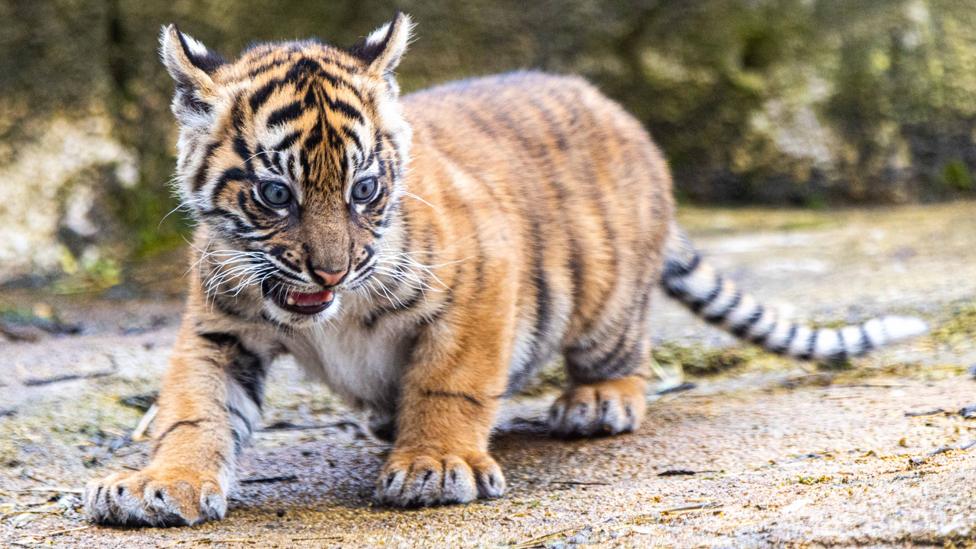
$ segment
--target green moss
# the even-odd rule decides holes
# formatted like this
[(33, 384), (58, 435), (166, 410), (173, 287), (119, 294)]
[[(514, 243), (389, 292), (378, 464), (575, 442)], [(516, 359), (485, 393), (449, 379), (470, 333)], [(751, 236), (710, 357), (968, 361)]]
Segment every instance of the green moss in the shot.
[(118, 284), (122, 281), (122, 271), (117, 261), (111, 258), (100, 257), (87, 261), (79, 261), (69, 252), (65, 250), (62, 259), (62, 269), (65, 274), (54, 283), (52, 290), (56, 293), (69, 294), (74, 293), (98, 291), (107, 289)]
[(757, 359), (764, 353), (755, 347), (738, 347), (719, 349), (712, 349), (701, 346), (691, 347), (670, 343), (666, 343), (656, 347), (653, 351), (653, 358), (663, 365), (680, 367), (687, 375), (700, 376), (713, 375), (737, 368)]
[(823, 475), (818, 477), (810, 476), (801, 476), (797, 478), (797, 483), (804, 485), (811, 485), (828, 483), (834, 479), (828, 475)]
[(976, 302), (957, 305), (952, 309), (949, 319), (944, 322), (932, 331), (931, 338), (938, 343), (953, 346), (959, 344), (970, 344), (976, 337)]
[(974, 183), (972, 175), (968, 167), (962, 160), (957, 159), (947, 163), (942, 170), (942, 180), (947, 187), (957, 190), (966, 191), (974, 189)]

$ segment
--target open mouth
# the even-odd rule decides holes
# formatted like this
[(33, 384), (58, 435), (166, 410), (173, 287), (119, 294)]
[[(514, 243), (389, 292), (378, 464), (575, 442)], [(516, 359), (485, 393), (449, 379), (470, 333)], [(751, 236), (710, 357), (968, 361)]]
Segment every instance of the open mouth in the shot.
[(264, 290), (265, 295), (271, 298), (278, 307), (290, 312), (306, 315), (314, 315), (327, 309), (334, 302), (335, 294), (333, 290), (325, 290), (317, 292), (307, 293), (280, 286), (273, 288), (266, 286)]

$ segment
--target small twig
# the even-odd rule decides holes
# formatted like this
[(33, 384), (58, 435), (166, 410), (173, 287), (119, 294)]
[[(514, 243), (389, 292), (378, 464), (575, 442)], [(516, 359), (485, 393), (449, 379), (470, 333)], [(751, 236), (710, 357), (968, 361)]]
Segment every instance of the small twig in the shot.
[(147, 430), (158, 413), (158, 406), (154, 403), (149, 408), (142, 417), (136, 427), (133, 431), (130, 439), (135, 442), (141, 441), (145, 439)]
[(658, 390), (655, 394), (662, 395), (683, 392), (696, 388), (696, 384), (692, 382), (687, 382), (687, 381), (679, 384), (666, 387)]
[(311, 430), (335, 428), (341, 429), (346, 428), (352, 428), (356, 430), (361, 430), (361, 426), (357, 422), (345, 420), (331, 423), (321, 424), (296, 424), (286, 421), (278, 421), (259, 430), (264, 431), (279, 431), (302, 430)]
[(24, 380), (23, 384), (26, 386), (41, 386), (60, 382), (99, 378), (114, 375), (117, 371), (113, 368), (109, 370), (102, 370), (84, 374), (66, 374), (55, 376), (48, 378), (37, 379), (33, 378)]
[(33, 487), (17, 490), (14, 492), (25, 493), (29, 492), (52, 493), (59, 493), (82, 494), (83, 490), (82, 489), (62, 487)]
[(53, 531), (45, 533), (37, 534), (29, 534), (28, 538), (39, 539), (53, 537), (73, 532), (84, 530), (91, 528), (90, 524), (84, 526), (76, 527)]
[(612, 483), (597, 481), (578, 481), (568, 480), (566, 481), (552, 481), (548, 484), (555, 485), (567, 485), (590, 486), (608, 486)]
[(935, 415), (942, 413), (945, 413), (945, 410), (941, 408), (936, 408), (931, 410), (912, 412), (905, 412), (904, 415), (906, 417), (917, 417)]
[(574, 533), (582, 529), (582, 527), (571, 527), (526, 540), (511, 546), (514, 549), (527, 549), (542, 546), (548, 541)]
[(714, 470), (706, 470), (698, 471), (683, 469), (674, 469), (670, 470), (666, 470), (656, 475), (660, 477), (677, 476), (688, 476), (705, 473), (715, 473), (720, 471)]
[(170, 548), (187, 543), (200, 544), (236, 543), (245, 544), (252, 544), (257, 543), (257, 540), (246, 538), (214, 538), (206, 536), (208, 537), (191, 538), (189, 539), (176, 540), (166, 545), (160, 546), (161, 547)]
[(667, 509), (661, 511), (662, 514), (676, 514), (695, 511), (720, 508), (723, 506), (716, 502), (704, 502), (690, 505)]
[(281, 475), (283, 476), (263, 477), (258, 477), (240, 480), (240, 484), (272, 483), (277, 482), (290, 482), (298, 480), (297, 475)]
[(912, 386), (905, 384), (870, 383), (858, 383), (854, 384), (839, 384), (831, 385), (832, 388), (907, 388)]

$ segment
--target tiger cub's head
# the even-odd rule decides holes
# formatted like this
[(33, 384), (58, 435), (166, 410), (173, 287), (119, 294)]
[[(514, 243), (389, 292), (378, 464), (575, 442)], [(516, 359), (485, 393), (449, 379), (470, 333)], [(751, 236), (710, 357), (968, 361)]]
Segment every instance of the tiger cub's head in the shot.
[(412, 135), (399, 106), (399, 91), (393, 72), (407, 46), (412, 25), (408, 16), (399, 14), (348, 51), (312, 40), (258, 45), (230, 63), (172, 25), (164, 28), (160, 38), (162, 60), (177, 85), (172, 109), (179, 124), (177, 183), (180, 199), (211, 240), (200, 250), (202, 282), (208, 294), (260, 295), (262, 311), (276, 321), (291, 325), (308, 324), (334, 314), (343, 291), (360, 289), (373, 272), (377, 250), (397, 208)]

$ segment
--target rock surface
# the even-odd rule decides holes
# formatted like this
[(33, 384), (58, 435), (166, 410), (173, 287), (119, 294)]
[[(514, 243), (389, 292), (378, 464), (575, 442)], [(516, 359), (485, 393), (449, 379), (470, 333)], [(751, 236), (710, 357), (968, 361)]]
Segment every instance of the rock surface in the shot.
[(304, 380), (287, 359), (274, 368), (264, 426), (243, 461), (241, 479), (226, 521), (191, 528), (130, 530), (91, 526), (80, 513), (78, 491), (89, 478), (144, 464), (148, 444), (128, 439), (156, 388), (178, 323), (180, 266), (160, 267), (140, 298), (121, 300), (15, 293), (0, 296), (0, 306), (25, 308), (43, 299), (64, 321), (81, 323), (83, 334), (0, 344), (0, 545), (226, 547), (417, 546), (560, 546), (589, 543), (629, 546), (760, 546), (795, 543), (884, 545), (970, 543), (976, 536), (976, 421), (959, 413), (976, 402), (976, 383), (966, 369), (976, 361), (976, 203), (947, 206), (822, 213), (752, 210), (688, 210), (681, 217), (714, 263), (772, 303), (790, 303), (814, 320), (856, 320), (888, 310), (921, 315), (933, 324), (932, 334), (853, 363), (853, 370), (827, 370), (729, 346), (731, 340), (662, 299), (656, 312), (660, 348), (681, 345), (686, 372), (696, 369), (696, 353), (739, 353), (734, 370), (689, 379), (691, 390), (652, 395), (647, 422), (633, 435), (584, 441), (548, 439), (539, 422), (557, 388), (548, 382), (507, 404), (492, 448), (507, 475), (510, 490), (503, 499), (465, 506), (407, 511), (383, 509), (371, 504), (372, 483), (388, 447), (365, 436), (351, 415), (320, 386)]

